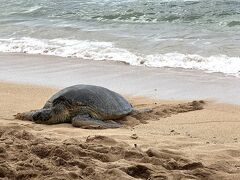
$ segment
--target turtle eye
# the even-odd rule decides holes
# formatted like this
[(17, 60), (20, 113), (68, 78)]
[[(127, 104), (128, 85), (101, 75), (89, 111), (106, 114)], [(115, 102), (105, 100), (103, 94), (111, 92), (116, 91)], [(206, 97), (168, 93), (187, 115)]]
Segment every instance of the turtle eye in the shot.
[(35, 121), (43, 122), (47, 121), (51, 118), (51, 114), (49, 110), (43, 110), (45, 111), (36, 112), (33, 116), (33, 121), (34, 121), (37, 122)]
[(35, 112), (37, 113), (33, 114), (33, 121), (37, 121), (41, 119), (41, 112)]

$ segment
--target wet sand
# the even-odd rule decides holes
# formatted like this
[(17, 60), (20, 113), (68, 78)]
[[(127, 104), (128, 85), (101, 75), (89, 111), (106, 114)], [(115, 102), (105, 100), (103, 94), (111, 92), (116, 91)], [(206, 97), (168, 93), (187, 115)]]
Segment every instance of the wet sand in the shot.
[(235, 103), (240, 104), (239, 91), (240, 93), (240, 78), (232, 77), (227, 77), (217, 73), (211, 74), (204, 73), (200, 71), (189, 71), (178, 69), (158, 68), (154, 68), (131, 66), (121, 63), (105, 61), (97, 61), (83, 60), (75, 58), (64, 58), (58, 57), (37, 55), (0, 53), (0, 80), (9, 82), (24, 83), (61, 88), (76, 84), (91, 84), (103, 86), (123, 94), (134, 96), (146, 96), (155, 99), (177, 100), (186, 99), (190, 100), (199, 99), (207, 99), (230, 103)]
[(153, 108), (152, 112), (135, 116), (130, 116), (122, 120), (125, 124), (124, 128), (101, 130), (90, 130), (72, 127), (71, 124), (47, 125), (42, 125), (14, 119), (13, 115), (20, 112), (41, 108), (45, 102), (57, 89), (40, 86), (13, 84), (1, 82), (0, 87), (0, 178), (19, 179), (114, 179), (227, 179), (240, 179), (240, 136), (239, 132), (240, 126), (240, 105), (218, 103), (211, 101), (205, 101), (202, 108), (196, 105), (189, 100), (161, 100), (125, 95), (136, 108)]

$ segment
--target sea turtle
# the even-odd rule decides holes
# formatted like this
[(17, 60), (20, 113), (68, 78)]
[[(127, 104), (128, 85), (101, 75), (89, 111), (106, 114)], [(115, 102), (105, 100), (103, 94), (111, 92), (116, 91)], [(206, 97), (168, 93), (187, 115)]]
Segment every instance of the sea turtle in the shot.
[(89, 128), (97, 128), (101, 129), (108, 128), (116, 128), (121, 126), (121, 124), (114, 121), (113, 120), (119, 119), (126, 116), (132, 112), (133, 112), (133, 108), (131, 104), (123, 97), (119, 94), (103, 87), (91, 85), (80, 84), (68, 87), (58, 92), (49, 99), (46, 103), (42, 109), (21, 113), (16, 114), (15, 117), (16, 119), (29, 120), (37, 123), (44, 124), (73, 123), (71, 124), (76, 127)]

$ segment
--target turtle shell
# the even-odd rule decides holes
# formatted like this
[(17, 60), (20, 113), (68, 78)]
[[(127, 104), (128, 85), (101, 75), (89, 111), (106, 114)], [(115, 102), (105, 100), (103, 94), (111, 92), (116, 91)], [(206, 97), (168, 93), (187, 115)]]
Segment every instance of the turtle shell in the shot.
[(68, 87), (62, 90), (61, 90), (51, 97), (46, 103), (43, 108), (49, 108), (54, 104), (53, 102), (57, 99), (61, 97), (65, 98), (67, 100), (73, 104), (81, 104), (85, 106), (88, 106), (92, 108), (96, 111), (99, 112), (104, 115), (105, 118), (119, 118), (124, 116), (130, 113), (133, 109), (131, 104), (123, 97), (119, 94), (103, 87), (91, 85), (87, 85), (79, 84), (81, 85), (76, 85)]

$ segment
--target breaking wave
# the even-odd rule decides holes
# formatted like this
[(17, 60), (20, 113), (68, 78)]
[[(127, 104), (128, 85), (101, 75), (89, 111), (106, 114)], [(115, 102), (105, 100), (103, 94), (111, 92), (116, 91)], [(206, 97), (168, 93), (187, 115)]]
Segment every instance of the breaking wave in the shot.
[(86, 41), (66, 39), (38, 39), (26, 37), (17, 39), (17, 38), (4, 39), (0, 39), (0, 52), (24, 53), (33, 54), (49, 55), (65, 57), (76, 57), (81, 58), (87, 60), (104, 60), (119, 61), (124, 62), (131, 65), (143, 66), (156, 67), (165, 67), (178, 68), (191, 69), (202, 70), (208, 72), (218, 72), (223, 73), (227, 75), (233, 75), (239, 77), (240, 73), (240, 57), (231, 57), (224, 55), (217, 55), (213, 56), (205, 57), (195, 54), (185, 54), (174, 52), (162, 54), (158, 54), (148, 55), (138, 54), (131, 52), (126, 49), (116, 47), (113, 43), (109, 42)]

